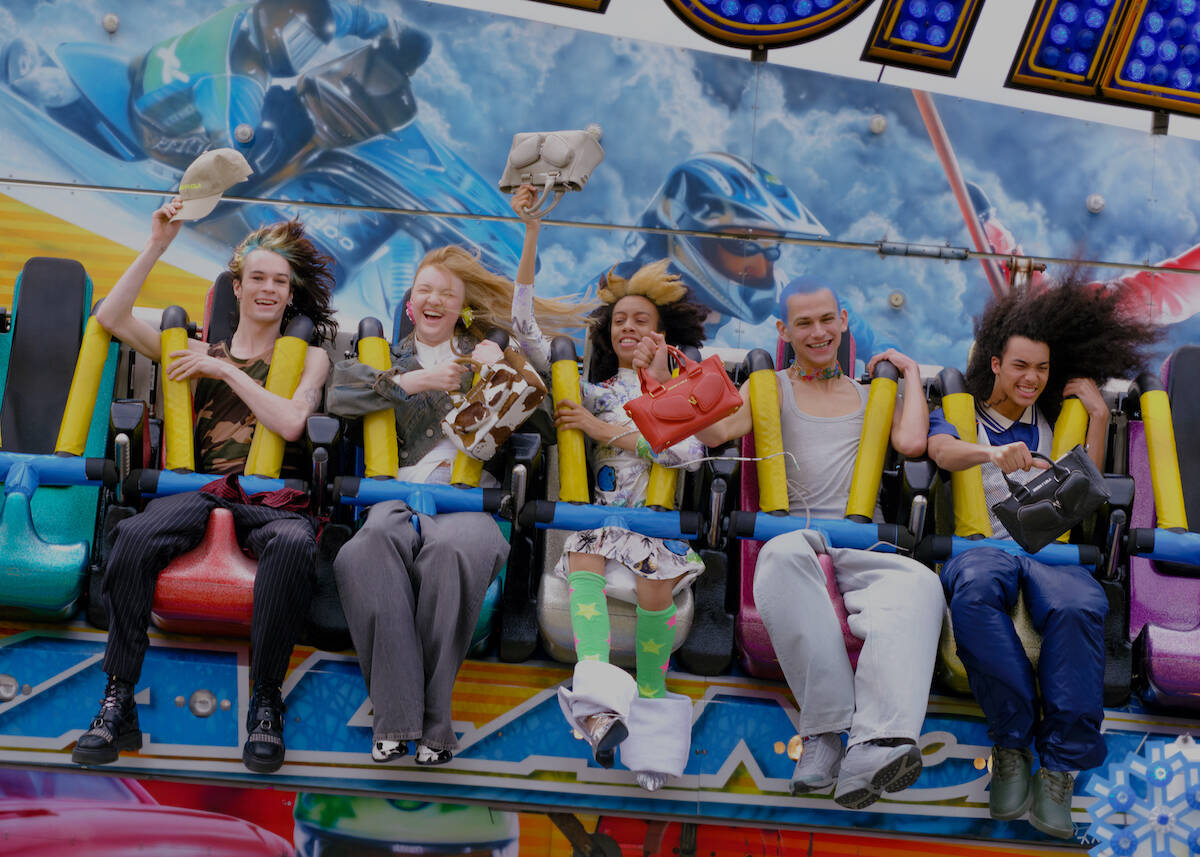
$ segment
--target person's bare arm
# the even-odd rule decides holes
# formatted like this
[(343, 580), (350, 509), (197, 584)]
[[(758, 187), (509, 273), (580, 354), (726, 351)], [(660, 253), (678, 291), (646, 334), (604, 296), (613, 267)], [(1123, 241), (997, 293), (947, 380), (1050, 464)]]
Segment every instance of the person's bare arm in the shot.
[(751, 410), (749, 403), (749, 381), (741, 386), (742, 405), (732, 414), (709, 427), (696, 433), (695, 437), (708, 447), (713, 448), (722, 446), (729, 441), (743, 436), (753, 431), (753, 424)]
[(947, 434), (936, 434), (928, 438), (928, 455), (940, 468), (950, 471), (961, 471), (986, 462), (994, 463), (1005, 473), (1036, 467), (1040, 469), (1048, 468), (1049, 464), (1043, 460), (1034, 458), (1024, 442), (1016, 442), (1000, 446), (989, 447), (967, 442)]
[(154, 212), (152, 219), (151, 234), (142, 250), (101, 302), (96, 314), (97, 320), (103, 328), (143, 355), (155, 361), (161, 360), (160, 333), (149, 324), (133, 315), (132, 309), (151, 270), (180, 231), (183, 222), (169, 222), (182, 204), (180, 197), (175, 197)]
[(1076, 378), (1068, 381), (1064, 388), (1064, 397), (1075, 395), (1084, 405), (1089, 415), (1089, 421), (1085, 441), (1085, 447), (1089, 456), (1098, 469), (1103, 471), (1105, 464), (1104, 459), (1107, 446), (1107, 431), (1111, 414), (1102, 394), (1094, 381), (1088, 378)]
[(891, 430), (891, 445), (900, 454), (908, 458), (920, 457), (926, 450), (929, 427), (929, 415), (924, 396), (919, 367), (912, 359), (892, 348), (872, 358), (867, 367), (869, 375), (879, 361), (886, 360), (894, 365), (904, 378), (906, 395), (902, 399), (901, 407), (894, 410)]
[(270, 392), (232, 364), (208, 355), (203, 345), (197, 343), (185, 351), (177, 351), (170, 354), (174, 359), (168, 372), (168, 377), (175, 380), (209, 377), (223, 380), (253, 412), (256, 420), (288, 441), (298, 440), (304, 432), (307, 419), (316, 409), (330, 366), (327, 355), (322, 349), (312, 346), (308, 347), (303, 371), (295, 392), (289, 399)]

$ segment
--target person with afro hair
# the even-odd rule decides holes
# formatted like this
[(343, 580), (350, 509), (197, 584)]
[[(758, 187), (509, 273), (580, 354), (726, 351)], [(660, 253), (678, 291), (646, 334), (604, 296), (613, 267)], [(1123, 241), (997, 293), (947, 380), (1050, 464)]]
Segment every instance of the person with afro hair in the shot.
[[(1071, 802), (1076, 772), (1100, 765), (1107, 753), (1100, 731), (1105, 660), (1103, 631), (1108, 602), (1101, 586), (1084, 566), (1048, 566), (1024, 554), (1012, 554), (990, 547), (961, 552), (942, 566), (941, 579), (950, 609), (957, 645), (972, 691), (984, 711), (993, 743), (989, 805), (993, 819), (1014, 820), (1029, 812), (1029, 821), (1041, 832), (1064, 838), (1072, 837)], [(1123, 311), (1116, 293), (1087, 282), (1083, 272), (1073, 269), (1057, 285), (1037, 290), (1016, 289), (989, 304), (975, 324), (975, 343), (964, 380), (976, 403), (977, 442), (963, 441), (939, 408), (931, 414), (928, 455), (941, 468), (956, 472), (980, 465), (988, 509), (1010, 494), (1004, 476), (1023, 485), (1049, 465), (1032, 454), (1050, 455), (1053, 423), (1066, 397), (1078, 397), (1089, 415), (1085, 446), (1092, 461), (1103, 470), (1110, 410), (1098, 388), (1110, 378), (1132, 375), (1143, 365), (1146, 348), (1158, 338), (1157, 328)], [(1042, 644), (1037, 676), (1025, 654), (1009, 614), (1023, 591)], [(1001, 522), (989, 512), (994, 538), (1010, 538)], [(1042, 765), (1031, 779), (1032, 742)]]

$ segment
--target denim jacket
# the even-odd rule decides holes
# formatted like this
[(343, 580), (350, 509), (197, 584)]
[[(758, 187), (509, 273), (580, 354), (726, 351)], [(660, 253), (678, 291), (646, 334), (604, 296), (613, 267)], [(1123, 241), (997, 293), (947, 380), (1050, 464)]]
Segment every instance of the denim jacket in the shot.
[[(350, 418), (359, 417), (391, 406), (395, 410), (400, 467), (415, 464), (443, 438), (440, 421), (452, 408), (449, 395), (441, 391), (431, 391), (410, 395), (391, 380), (396, 375), (422, 368), (416, 356), (414, 338), (412, 333), (392, 348), (392, 369), (379, 371), (354, 359), (341, 360), (334, 365), (331, 384), (326, 401), (328, 410), (337, 416)], [(461, 354), (470, 354), (477, 342), (473, 337), (461, 335), (455, 337), (454, 350)], [(471, 375), (464, 373), (462, 392), (470, 390)]]

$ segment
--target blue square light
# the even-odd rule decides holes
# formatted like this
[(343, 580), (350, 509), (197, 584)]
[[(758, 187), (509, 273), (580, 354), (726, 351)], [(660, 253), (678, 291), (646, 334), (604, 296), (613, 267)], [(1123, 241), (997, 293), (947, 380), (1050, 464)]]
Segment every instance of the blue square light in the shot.
[(1200, 79), (1195, 70), (1200, 59), (1200, 12), (1196, 0), (1149, 0), (1133, 8), (1123, 26), (1101, 80), (1101, 91), (1107, 98), (1140, 104), (1162, 110), (1200, 113)]
[(969, 41), (983, 0), (884, 0), (862, 58), (866, 60), (951, 75), (955, 74)]
[[(1115, 40), (1123, 9), (1133, 0), (1040, 0), (1035, 6), (1009, 76), (1009, 85), (1084, 96), (1095, 96), (1107, 53)], [(1155, 56), (1159, 48), (1158, 41), (1153, 39), (1134, 52), (1143, 59)]]

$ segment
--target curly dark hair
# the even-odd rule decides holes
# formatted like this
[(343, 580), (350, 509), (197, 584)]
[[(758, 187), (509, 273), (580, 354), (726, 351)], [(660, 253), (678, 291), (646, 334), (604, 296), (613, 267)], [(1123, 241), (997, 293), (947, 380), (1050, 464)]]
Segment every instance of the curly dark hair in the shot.
[(282, 334), (292, 319), (302, 315), (313, 321), (319, 343), (323, 341), (332, 342), (336, 336), (338, 327), (330, 304), (334, 281), (332, 270), (334, 259), (318, 250), (306, 235), (303, 224), (294, 219), (262, 227), (249, 234), (235, 250), (227, 266), (235, 278), (241, 279), (245, 259), (248, 254), (259, 249), (271, 251), (285, 259), (290, 264), (292, 293), (291, 301), (284, 311), (280, 329)]
[[(680, 300), (656, 307), (659, 314), (659, 331), (663, 333), (667, 343), (678, 347), (691, 346), (699, 348), (705, 339), (704, 322), (709, 313), (708, 309), (692, 299), (692, 295), (689, 290)], [(588, 336), (594, 351), (590, 380), (597, 382), (613, 377), (619, 369), (618, 360), (611, 343), (611, 325), (615, 304), (603, 303), (591, 313)]]
[(1050, 365), (1048, 381), (1037, 403), (1051, 422), (1061, 409), (1063, 388), (1071, 378), (1086, 377), (1101, 385), (1111, 378), (1131, 376), (1145, 365), (1148, 349), (1164, 335), (1160, 327), (1134, 315), (1121, 306), (1119, 293), (1101, 283), (1089, 282), (1088, 271), (1075, 266), (1040, 290), (1015, 289), (1005, 296), (991, 301), (975, 324), (975, 343), (965, 375), (966, 389), (981, 403), (991, 396), (995, 380), (991, 365), (992, 356), (1001, 358), (1009, 338), (1019, 336), (1049, 345)]

